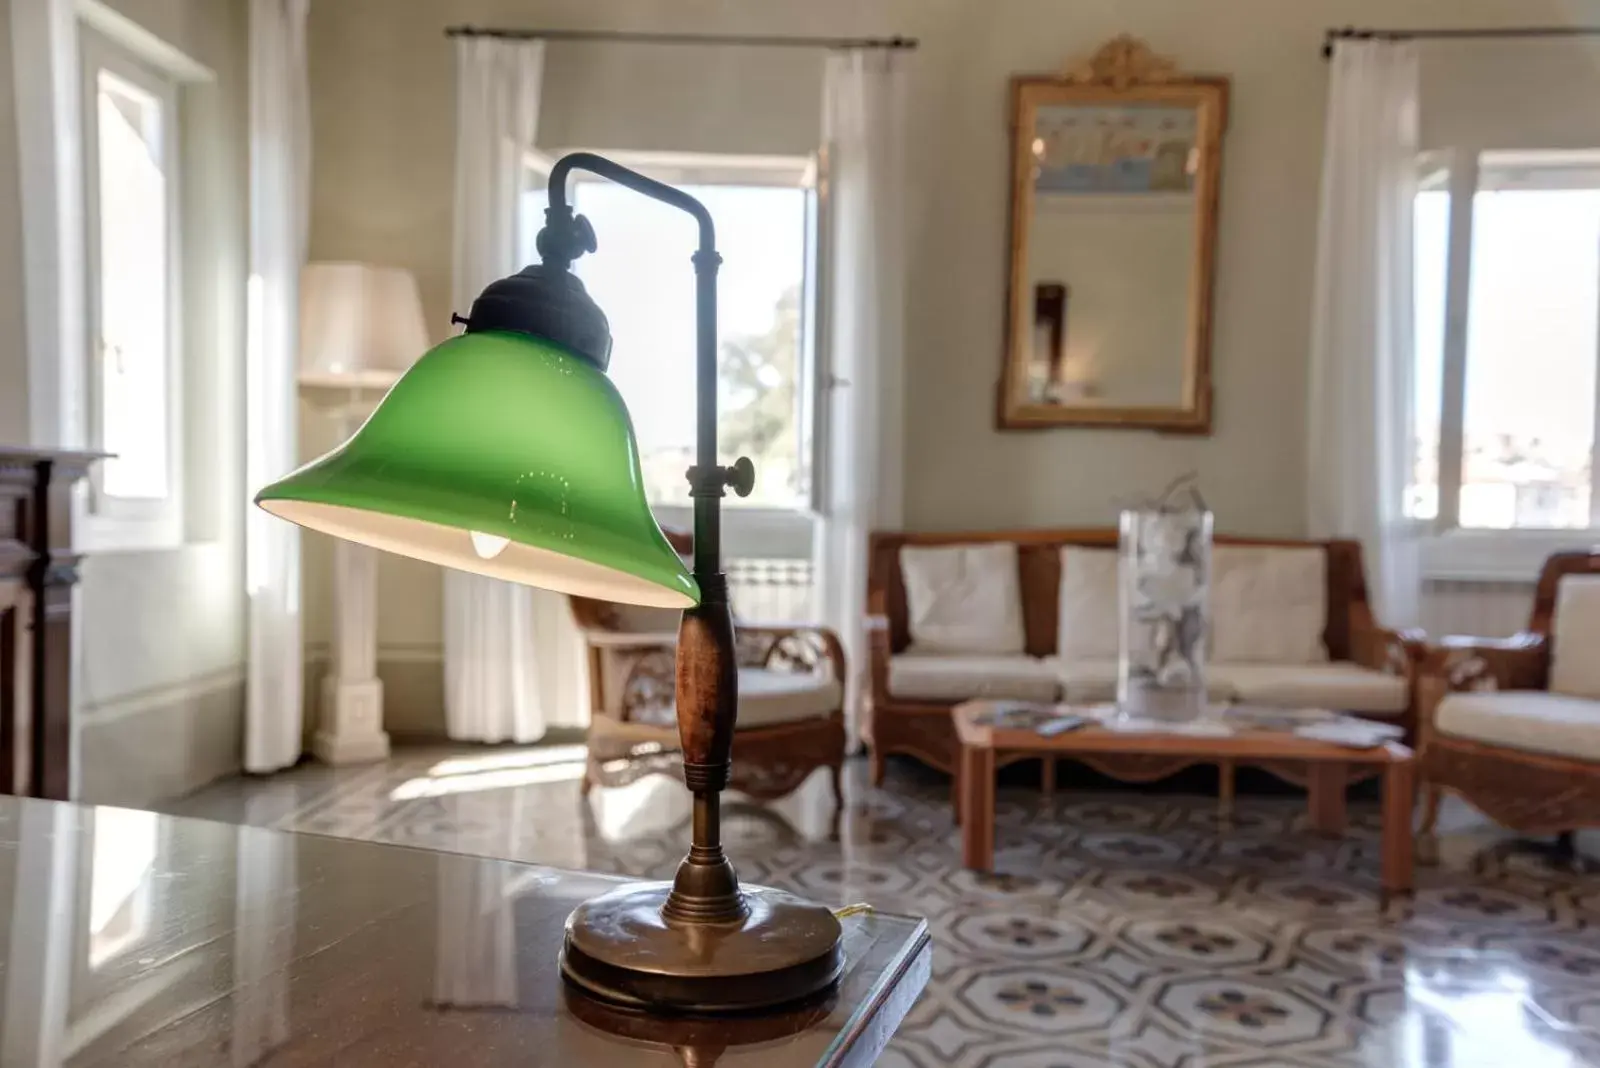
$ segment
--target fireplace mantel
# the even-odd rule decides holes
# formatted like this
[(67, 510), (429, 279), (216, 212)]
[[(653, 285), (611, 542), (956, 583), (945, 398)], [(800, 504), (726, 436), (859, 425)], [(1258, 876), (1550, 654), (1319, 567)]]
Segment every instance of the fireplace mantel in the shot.
[(76, 584), (81, 556), (73, 550), (73, 488), (101, 453), (29, 449), (0, 445), (0, 792), (66, 800), (71, 790), (72, 587)]

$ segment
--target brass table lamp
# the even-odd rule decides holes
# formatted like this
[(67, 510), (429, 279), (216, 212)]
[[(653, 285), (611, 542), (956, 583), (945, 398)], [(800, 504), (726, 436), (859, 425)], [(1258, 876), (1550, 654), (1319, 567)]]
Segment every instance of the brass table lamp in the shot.
[[(676, 704), (686, 784), (693, 795), (693, 842), (673, 882), (630, 886), (584, 903), (569, 917), (560, 965), (567, 980), (591, 994), (650, 1010), (710, 1012), (750, 1010), (787, 1004), (831, 988), (841, 972), (840, 924), (828, 908), (770, 888), (742, 888), (720, 842), (720, 793), (727, 786), (737, 701), (734, 636), (720, 549), (721, 500), (727, 487), (747, 496), (755, 471), (746, 457), (724, 467), (717, 462), (716, 252), (713, 220), (703, 205), (685, 193), (593, 154), (575, 152), (551, 169), (546, 225), (537, 238), (542, 263), (491, 284), (474, 302), (462, 334), (430, 350), (399, 380), (366, 423), (345, 444), (259, 492), (260, 507), (303, 526), (429, 562), (581, 596), (684, 610), (677, 653)], [(573, 213), (566, 196), (566, 178), (574, 167), (587, 170), (688, 212), (697, 221), (697, 461), (688, 474), (694, 506), (694, 573), (687, 573), (648, 509), (632, 425), (619, 394), (606, 376), (612, 342), (607, 319), (569, 268), (597, 243), (588, 220)]]

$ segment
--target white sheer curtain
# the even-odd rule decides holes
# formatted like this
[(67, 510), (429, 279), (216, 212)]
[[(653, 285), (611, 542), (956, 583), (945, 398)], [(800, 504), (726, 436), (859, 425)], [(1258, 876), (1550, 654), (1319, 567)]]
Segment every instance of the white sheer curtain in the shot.
[(824, 122), (829, 184), (830, 291), (828, 304), (830, 377), (817, 564), (820, 618), (840, 634), (850, 666), (846, 703), (853, 738), (859, 714), (866, 668), (865, 596), (868, 532), (901, 526), (903, 501), (905, 199), (904, 122), (906, 103), (904, 60), (892, 50), (861, 50), (831, 54), (826, 68)]
[[(581, 726), (587, 723), (589, 703), (582, 641), (565, 596), (454, 571), (445, 572), (444, 637), (447, 732), (451, 738), (478, 742), (535, 741), (552, 726)], [(459, 314), (467, 315), (472, 301), (486, 285), (520, 268), (516, 255), (524, 151), (534, 145), (544, 50), (540, 44), (464, 38), (457, 41), (457, 124), (453, 303)]]
[(1322, 187), (1308, 406), (1308, 525), (1313, 536), (1359, 538), (1366, 548), (1368, 577), (1381, 623), (1391, 626), (1415, 625), (1419, 615), (1420, 587), (1416, 540), (1402, 511), (1412, 450), (1414, 356), (1412, 251), (1418, 141), (1418, 60), (1414, 44), (1358, 40), (1338, 42), (1332, 60)]
[[(291, 470), (297, 463), (297, 402), (298, 288), (309, 228), (310, 128), (305, 32), (309, 0), (251, 0), (249, 29), (250, 267), (247, 295), (246, 414), (246, 475), (249, 494)], [(302, 752), (302, 671), (299, 529), (247, 504), (245, 543), (249, 636), (244, 766), (250, 772), (269, 772), (294, 764)]]

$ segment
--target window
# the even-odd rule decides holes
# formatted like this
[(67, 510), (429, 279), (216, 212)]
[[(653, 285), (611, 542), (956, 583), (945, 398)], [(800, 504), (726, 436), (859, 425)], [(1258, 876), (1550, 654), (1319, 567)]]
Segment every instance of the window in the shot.
[[(705, 204), (714, 218), (723, 265), (719, 275), (719, 454), (725, 462), (744, 454), (754, 461), (757, 483), (749, 498), (727, 497), (723, 523), (725, 564), (736, 609), (744, 618), (778, 621), (812, 619), (812, 513), (817, 419), (816, 287), (819, 204), (813, 160), (805, 158), (606, 153), (617, 161), (686, 190)], [(693, 525), (685, 471), (694, 463), (695, 391), (695, 279), (691, 259), (698, 235), (691, 216), (586, 172), (574, 172), (568, 190), (575, 209), (592, 219), (600, 250), (575, 262), (574, 269), (608, 317), (614, 340), (609, 373), (633, 416), (646, 491), (660, 523), (686, 529)], [(521, 260), (537, 263), (535, 239), (544, 221), (549, 160), (530, 152), (519, 215)]]
[(1597, 357), (1600, 341), (1600, 151), (1454, 153), (1425, 160), (1415, 215), (1416, 428), (1407, 509), (1414, 518), (1432, 522), (1439, 531), (1580, 529), (1597, 525), (1596, 462)]
[(86, 27), (83, 32), (84, 155), (88, 329), (87, 418), (90, 446), (114, 455), (92, 468), (90, 519), (116, 525), (116, 547), (176, 545), (182, 540), (181, 403), (177, 302), (178, 284), (178, 123), (175, 83)]
[[(723, 266), (719, 276), (719, 380), (720, 454), (727, 460), (745, 454), (755, 462), (757, 481), (750, 498), (728, 497), (729, 505), (803, 510), (810, 500), (812, 465), (809, 419), (812, 373), (809, 353), (808, 270), (812, 210), (808, 160), (680, 157), (667, 161), (623, 157), (620, 161), (680, 187), (703, 202), (714, 217)], [(579, 172), (572, 179), (573, 208), (589, 217), (597, 229), (601, 252), (578, 260), (574, 269), (609, 318), (614, 344), (609, 373), (628, 406), (639, 443), (646, 491), (655, 506), (689, 506), (686, 470), (694, 463), (695, 393), (695, 276), (689, 259), (698, 242), (695, 224), (689, 215), (620, 186)], [(521, 211), (523, 259), (537, 261), (533, 240), (543, 223), (545, 173), (532, 171)]]

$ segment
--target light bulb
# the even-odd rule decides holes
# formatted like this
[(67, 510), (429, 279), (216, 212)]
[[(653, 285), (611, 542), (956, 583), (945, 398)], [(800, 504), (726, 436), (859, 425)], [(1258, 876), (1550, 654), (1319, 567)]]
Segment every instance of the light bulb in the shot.
[(495, 558), (508, 546), (510, 538), (488, 534), (476, 531), (470, 531), (470, 538), (475, 552), (479, 558), (486, 560)]

